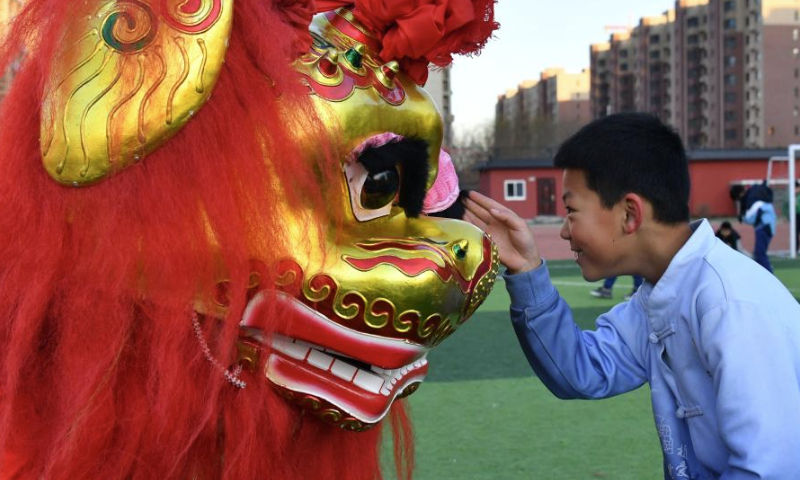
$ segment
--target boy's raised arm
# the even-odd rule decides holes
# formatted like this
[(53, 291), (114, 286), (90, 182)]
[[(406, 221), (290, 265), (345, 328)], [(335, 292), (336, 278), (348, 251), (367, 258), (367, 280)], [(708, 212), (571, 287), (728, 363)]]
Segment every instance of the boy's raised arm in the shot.
[(504, 264), (512, 274), (525, 272), (539, 267), (542, 261), (532, 233), (526, 221), (501, 204), (490, 198), (472, 190), (465, 202), (466, 211), (464, 219), (487, 232), (498, 247), (500, 262)]

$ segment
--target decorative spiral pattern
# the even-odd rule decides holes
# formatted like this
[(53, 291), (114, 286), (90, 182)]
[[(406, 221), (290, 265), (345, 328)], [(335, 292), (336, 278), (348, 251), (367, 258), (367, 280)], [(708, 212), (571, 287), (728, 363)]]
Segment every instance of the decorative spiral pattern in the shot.
[[(376, 424), (365, 423), (349, 415), (328, 401), (309, 394), (294, 392), (283, 387), (273, 385), (280, 396), (323, 421), (327, 423), (348, 431), (359, 432), (365, 431), (373, 427)], [(412, 389), (408, 393), (404, 391), (402, 395), (405, 396), (416, 390), (419, 384), (414, 384), (405, 390)]]
[(140, 51), (151, 43), (156, 38), (158, 22), (154, 13), (148, 5), (135, 0), (119, 0), (107, 14), (102, 24), (102, 37), (106, 44), (119, 52), (128, 53)]
[(162, 4), (162, 10), (166, 16), (166, 21), (171, 27), (183, 32), (191, 34), (200, 33), (209, 29), (220, 17), (222, 9), (222, 0), (161, 0)]

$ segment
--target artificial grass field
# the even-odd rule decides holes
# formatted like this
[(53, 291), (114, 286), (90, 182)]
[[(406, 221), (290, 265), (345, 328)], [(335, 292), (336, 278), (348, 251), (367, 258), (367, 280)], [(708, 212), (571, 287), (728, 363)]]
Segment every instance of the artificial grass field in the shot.
[[(470, 321), (429, 355), (430, 373), (418, 392), (409, 397), (416, 438), (415, 480), (562, 479), (619, 479), (642, 480), (662, 478), (660, 447), (653, 423), (648, 386), (614, 398), (596, 401), (558, 399), (549, 393), (531, 371), (513, 333), (508, 316), (508, 296), (501, 281), (494, 291)], [(614, 300), (592, 298), (587, 292), (600, 284), (585, 283), (574, 261), (548, 261), (554, 283), (573, 309), (576, 319), (583, 329), (593, 328), (595, 318), (620, 300), (632, 288), (631, 277), (620, 277), (614, 289)], [(800, 301), (800, 260), (772, 258), (776, 274)], [(386, 478), (395, 478), (387, 467)]]

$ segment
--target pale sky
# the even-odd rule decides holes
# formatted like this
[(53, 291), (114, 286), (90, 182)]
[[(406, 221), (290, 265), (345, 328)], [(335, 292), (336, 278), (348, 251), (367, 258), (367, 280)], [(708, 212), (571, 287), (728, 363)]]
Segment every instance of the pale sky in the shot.
[(476, 125), (493, 119), (497, 96), (527, 79), (538, 79), (540, 72), (549, 67), (562, 67), (572, 74), (589, 67), (589, 49), (591, 44), (607, 41), (610, 34), (604, 27), (636, 25), (640, 17), (657, 15), (675, 6), (671, 0), (499, 0), (495, 7), (496, 20), (502, 25), (478, 57), (456, 57), (451, 74), (454, 127), (456, 136)]

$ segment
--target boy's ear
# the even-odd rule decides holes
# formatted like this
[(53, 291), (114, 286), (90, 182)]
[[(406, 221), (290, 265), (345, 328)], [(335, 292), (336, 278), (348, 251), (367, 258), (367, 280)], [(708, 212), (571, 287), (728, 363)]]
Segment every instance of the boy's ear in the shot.
[(627, 193), (621, 201), (624, 211), (625, 218), (624, 216), (623, 230), (625, 234), (631, 234), (635, 232), (641, 227), (645, 214), (644, 209), (645, 207), (643, 198), (637, 194), (633, 193)]

